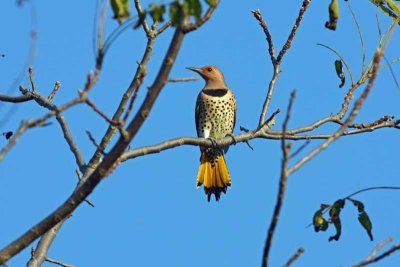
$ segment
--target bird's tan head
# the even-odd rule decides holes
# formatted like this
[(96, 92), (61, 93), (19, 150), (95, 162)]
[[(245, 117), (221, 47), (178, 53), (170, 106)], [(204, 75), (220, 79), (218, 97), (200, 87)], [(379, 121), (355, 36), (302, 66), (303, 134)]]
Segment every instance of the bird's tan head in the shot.
[(223, 74), (217, 67), (213, 66), (205, 66), (201, 68), (187, 67), (187, 69), (191, 70), (201, 75), (202, 77), (206, 82), (205, 88), (203, 89), (223, 89), (228, 88), (225, 82)]

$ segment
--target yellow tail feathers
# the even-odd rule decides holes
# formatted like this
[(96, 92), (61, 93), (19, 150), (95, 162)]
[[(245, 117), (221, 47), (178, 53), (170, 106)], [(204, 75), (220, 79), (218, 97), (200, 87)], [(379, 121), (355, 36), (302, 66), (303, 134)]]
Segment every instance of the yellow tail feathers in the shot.
[(226, 193), (227, 188), (231, 186), (231, 181), (230, 177), (224, 157), (224, 155), (219, 155), (216, 159), (211, 160), (207, 157), (205, 153), (202, 153), (201, 159), (201, 163), (199, 169), (197, 177), (197, 185), (199, 188), (203, 183), (205, 193), (207, 196), (209, 202), (213, 193), (217, 202), (220, 198), (221, 192)]

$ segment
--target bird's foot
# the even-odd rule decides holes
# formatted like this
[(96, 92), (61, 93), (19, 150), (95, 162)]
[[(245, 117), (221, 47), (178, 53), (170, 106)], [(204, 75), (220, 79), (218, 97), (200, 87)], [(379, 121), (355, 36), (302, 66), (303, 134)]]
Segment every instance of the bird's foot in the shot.
[(237, 141), (233, 134), (229, 133), (225, 136), (230, 136), (232, 138), (234, 146), (235, 145), (237, 144)]
[(207, 139), (211, 141), (212, 145), (212, 146), (214, 149), (218, 148), (218, 146), (215, 139), (210, 137), (208, 138)]

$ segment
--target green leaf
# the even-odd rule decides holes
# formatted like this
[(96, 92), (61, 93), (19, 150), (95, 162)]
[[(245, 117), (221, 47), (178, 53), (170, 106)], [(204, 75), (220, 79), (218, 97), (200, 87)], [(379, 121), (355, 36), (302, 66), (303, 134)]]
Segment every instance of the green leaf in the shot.
[(339, 88), (342, 88), (345, 84), (345, 75), (343, 69), (343, 64), (341, 60), (336, 60), (334, 63), (337, 76), (340, 78), (341, 82), (341, 85), (340, 83)]
[(202, 8), (200, 2), (200, 0), (185, 0), (183, 6), (183, 8), (184, 14), (191, 15), (193, 15), (197, 21), (201, 18)]
[(165, 5), (163, 5), (151, 4), (149, 13), (152, 18), (155, 22), (163, 22), (164, 20), (164, 15), (166, 11)]
[(324, 231), (326, 231), (327, 230), (329, 225), (327, 220), (324, 218), (322, 213), (323, 211), (324, 210), (320, 209), (314, 214), (313, 221), (313, 223), (315, 232)]
[(367, 232), (368, 235), (371, 241), (373, 241), (372, 228), (372, 223), (368, 215), (365, 211), (364, 211), (360, 213), (358, 219), (360, 223)]
[(329, 21), (326, 22), (325, 27), (331, 30), (336, 30), (338, 20), (340, 15), (339, 8), (338, 0), (331, 0), (331, 2), (329, 6)]
[(347, 199), (349, 200), (357, 207), (358, 211), (358, 212), (362, 213), (360, 212), (364, 212), (365, 207), (363, 203), (360, 201), (349, 198)]
[(114, 15), (114, 17), (118, 22), (120, 24), (122, 23), (124, 19), (126, 19), (130, 17), (129, 6), (129, 0), (111, 0), (111, 5)]
[(336, 230), (336, 234), (333, 236), (329, 237), (329, 241), (335, 240), (338, 241), (340, 237), (341, 233), (341, 224), (340, 215), (341, 209), (343, 209), (345, 202), (345, 200), (343, 199), (339, 199), (333, 204), (329, 212), (330, 217), (332, 222), (334, 225)]
[(400, 13), (400, 5), (395, 3), (391, 0), (386, 0), (387, 4), (389, 7), (391, 9), (399, 15)]
[(217, 5), (217, 1), (215, 0), (205, 0), (206, 3), (211, 7), (215, 7)]
[(173, 26), (176, 26), (180, 25), (184, 17), (183, 10), (183, 8), (179, 1), (175, 1), (170, 5), (169, 12), (170, 19), (171, 21)]

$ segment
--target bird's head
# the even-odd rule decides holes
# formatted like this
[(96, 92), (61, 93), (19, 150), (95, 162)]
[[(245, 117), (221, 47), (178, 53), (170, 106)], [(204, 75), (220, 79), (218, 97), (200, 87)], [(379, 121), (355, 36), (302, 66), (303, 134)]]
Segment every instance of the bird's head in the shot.
[(205, 80), (206, 84), (204, 89), (223, 89), (228, 88), (225, 82), (223, 74), (217, 67), (213, 66), (205, 66), (201, 68), (187, 67), (187, 69), (191, 70), (201, 75), (204, 80)]

